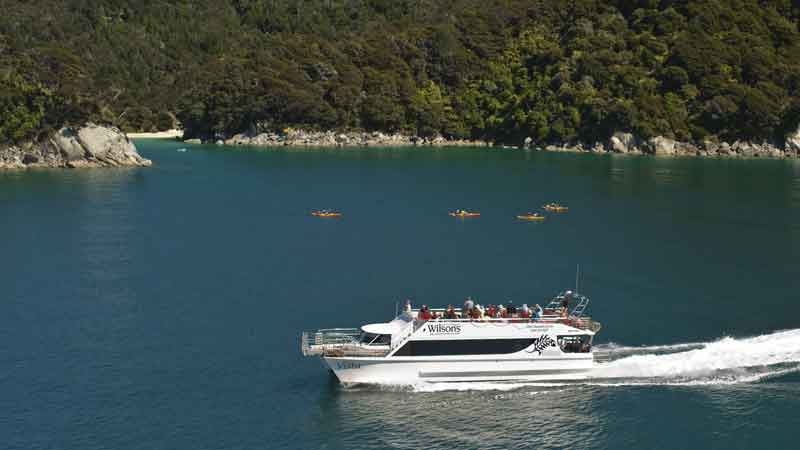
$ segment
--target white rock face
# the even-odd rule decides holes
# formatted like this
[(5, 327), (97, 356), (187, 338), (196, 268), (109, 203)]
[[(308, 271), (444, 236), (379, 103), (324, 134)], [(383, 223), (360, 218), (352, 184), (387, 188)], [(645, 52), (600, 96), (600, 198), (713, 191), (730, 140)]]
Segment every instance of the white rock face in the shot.
[(676, 146), (677, 142), (671, 139), (662, 136), (658, 136), (649, 140), (648, 144), (650, 145), (651, 152), (656, 155), (668, 155), (670, 156), (676, 154)]
[(95, 167), (150, 166), (152, 162), (141, 157), (133, 144), (119, 129), (95, 125), (90, 123), (76, 130), (63, 128), (42, 142), (27, 142), (20, 145), (0, 148), (0, 168), (56, 167), (60, 168)]
[(618, 153), (626, 153), (638, 151), (637, 139), (632, 133), (616, 132), (611, 137), (609, 141), (609, 147), (611, 151)]
[(795, 154), (795, 155), (800, 154), (800, 124), (797, 129), (794, 133), (790, 134), (786, 137), (785, 144), (785, 149), (788, 153)]

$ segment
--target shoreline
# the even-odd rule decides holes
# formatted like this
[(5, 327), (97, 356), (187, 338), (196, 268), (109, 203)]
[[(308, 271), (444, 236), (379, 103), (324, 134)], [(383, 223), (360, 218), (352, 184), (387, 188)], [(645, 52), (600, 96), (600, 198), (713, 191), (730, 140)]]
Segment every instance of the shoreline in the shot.
[(736, 141), (732, 143), (707, 141), (699, 142), (684, 142), (661, 136), (645, 139), (628, 132), (615, 132), (605, 140), (588, 143), (583, 142), (553, 143), (536, 142), (529, 137), (519, 144), (466, 139), (448, 139), (442, 136), (422, 137), (399, 132), (387, 133), (376, 131), (314, 131), (301, 129), (287, 128), (280, 131), (251, 131), (229, 135), (218, 133), (212, 136), (205, 136), (183, 139), (185, 131), (178, 129), (156, 132), (127, 133), (128, 139), (175, 139), (190, 145), (202, 144), (238, 147), (267, 148), (291, 147), (298, 148), (354, 148), (396, 147), (437, 148), (471, 147), (546, 152), (563, 152), (581, 154), (625, 154), (649, 156), (684, 157), (706, 158), (711, 157), (745, 159), (795, 159), (800, 157), (800, 129), (787, 137), (783, 145), (764, 142)]
[(172, 129), (164, 131), (156, 132), (138, 132), (126, 133), (126, 136), (130, 139), (165, 139), (169, 138), (174, 139), (178, 139), (182, 138), (183, 134), (183, 130), (179, 129)]

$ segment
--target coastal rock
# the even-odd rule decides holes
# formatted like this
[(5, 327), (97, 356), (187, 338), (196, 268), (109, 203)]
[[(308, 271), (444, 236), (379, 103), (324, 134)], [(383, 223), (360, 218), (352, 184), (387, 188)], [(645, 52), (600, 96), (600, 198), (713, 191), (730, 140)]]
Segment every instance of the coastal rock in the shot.
[(533, 140), (531, 137), (527, 137), (524, 139), (523, 146), (525, 148), (530, 148), (533, 142)]
[(639, 152), (638, 145), (639, 140), (631, 133), (615, 132), (609, 140), (609, 148), (614, 152), (621, 153)]
[[(141, 157), (133, 144), (119, 129), (99, 126), (94, 124), (89, 124), (77, 130), (77, 139), (90, 160), (94, 159), (102, 165), (109, 166), (151, 166), (151, 161)], [(68, 130), (62, 129), (58, 134), (64, 134)], [(61, 152), (67, 152), (63, 148)]]
[(595, 143), (591, 148), (590, 150), (594, 153), (606, 153), (606, 149), (602, 142), (596, 142)]
[(140, 166), (151, 166), (151, 161), (141, 157), (132, 142), (118, 129), (90, 124), (77, 129), (64, 128), (54, 133), (48, 138), (40, 142), (26, 142), (18, 146), (0, 147), (0, 168), (50, 167), (55, 168)]
[(649, 153), (659, 156), (671, 156), (676, 154), (676, 146), (677, 142), (671, 139), (661, 136), (657, 136), (652, 138), (647, 142), (648, 146)]
[[(264, 132), (254, 133), (252, 128), (247, 132), (234, 135), (223, 141), (228, 145), (279, 146), (339, 147), (354, 146), (411, 146), (418, 145), (441, 146), (481, 146), (489, 144), (483, 141), (457, 140), (448, 139), (438, 135), (428, 138), (395, 133), (389, 134), (377, 131), (369, 132), (352, 132), (314, 131), (288, 128), (280, 132)], [(201, 143), (199, 139), (183, 141), (187, 143)], [(211, 140), (207, 142), (217, 142)]]
[(785, 150), (789, 155), (796, 156), (800, 154), (800, 124), (797, 129), (794, 133), (791, 133), (786, 137), (784, 146)]

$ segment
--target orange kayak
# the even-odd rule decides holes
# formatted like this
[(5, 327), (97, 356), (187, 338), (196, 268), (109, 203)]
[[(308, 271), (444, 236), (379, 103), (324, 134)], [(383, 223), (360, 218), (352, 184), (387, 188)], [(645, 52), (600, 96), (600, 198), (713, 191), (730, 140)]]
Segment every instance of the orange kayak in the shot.
[(460, 211), (456, 211), (454, 212), (450, 212), (449, 215), (453, 217), (465, 218), (478, 217), (480, 216), (480, 213), (476, 212)]
[(545, 216), (544, 216), (537, 214), (523, 214), (525, 215), (520, 215), (516, 216), (518, 220), (519, 219), (521, 220), (536, 221), (540, 221), (545, 220)]
[(311, 215), (317, 217), (328, 218), (341, 217), (342, 215), (341, 213), (337, 212), (315, 211), (311, 213)]
[(543, 206), (543, 209), (547, 211), (556, 212), (566, 212), (568, 211), (568, 207), (563, 206), (555, 204), (549, 204)]

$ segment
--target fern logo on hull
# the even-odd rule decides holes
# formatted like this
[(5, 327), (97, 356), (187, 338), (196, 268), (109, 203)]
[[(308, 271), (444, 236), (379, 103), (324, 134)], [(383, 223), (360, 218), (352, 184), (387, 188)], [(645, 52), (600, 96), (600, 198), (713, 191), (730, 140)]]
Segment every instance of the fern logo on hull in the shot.
[(536, 352), (541, 356), (543, 350), (547, 349), (549, 347), (556, 347), (557, 343), (555, 339), (547, 334), (543, 334), (538, 338), (534, 340), (532, 347), (525, 351), (532, 353)]

